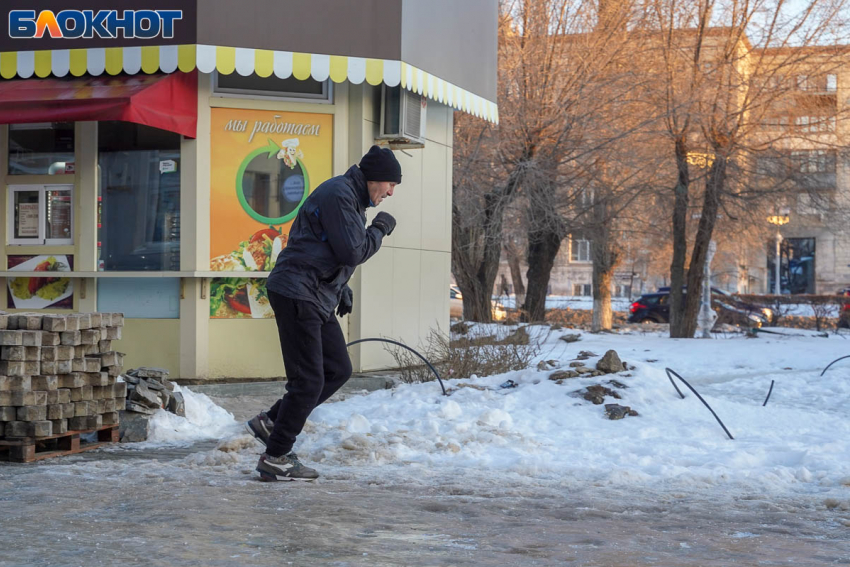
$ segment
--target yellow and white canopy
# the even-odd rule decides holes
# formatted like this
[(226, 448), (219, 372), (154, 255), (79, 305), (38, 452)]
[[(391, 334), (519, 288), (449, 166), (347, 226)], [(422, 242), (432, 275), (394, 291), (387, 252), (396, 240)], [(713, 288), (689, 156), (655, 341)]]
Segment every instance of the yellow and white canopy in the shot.
[(262, 77), (274, 76), (284, 79), (292, 76), (300, 80), (313, 79), (319, 81), (330, 79), (336, 83), (349, 82), (360, 85), (364, 80), (371, 85), (401, 86), (435, 101), (498, 124), (498, 108), (496, 104), (409, 64), (399, 61), (203, 45), (170, 46), (97, 48), (62, 50), (6, 52), (0, 53), (0, 76), (5, 79), (55, 76), (59, 77), (126, 73), (131, 74), (198, 70), (204, 73), (218, 72), (224, 74), (238, 73), (245, 76), (255, 73)]

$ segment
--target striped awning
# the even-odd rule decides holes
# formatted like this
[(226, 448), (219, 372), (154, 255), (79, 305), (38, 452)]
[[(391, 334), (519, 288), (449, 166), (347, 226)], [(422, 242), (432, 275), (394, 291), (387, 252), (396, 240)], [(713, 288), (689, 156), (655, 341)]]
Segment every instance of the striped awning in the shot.
[(56, 77), (128, 73), (132, 74), (199, 70), (204, 73), (218, 72), (227, 75), (235, 72), (246, 77), (254, 73), (261, 77), (275, 76), (284, 79), (292, 76), (300, 80), (313, 79), (319, 81), (330, 79), (336, 83), (348, 81), (354, 84), (367, 83), (374, 86), (384, 83), (390, 86), (400, 86), (438, 102), (498, 124), (498, 106), (494, 103), (402, 61), (387, 60), (202, 45), (99, 48), (41, 51), (0, 52), (0, 76), (5, 79), (55, 76)]

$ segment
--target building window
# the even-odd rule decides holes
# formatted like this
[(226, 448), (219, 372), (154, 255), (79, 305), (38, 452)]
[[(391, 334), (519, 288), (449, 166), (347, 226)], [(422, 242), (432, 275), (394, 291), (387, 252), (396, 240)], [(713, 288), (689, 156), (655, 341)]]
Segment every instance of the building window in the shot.
[[(122, 312), (126, 318), (149, 319), (180, 319), (180, 278), (162, 278), (102, 278), (97, 280), (97, 310), (103, 312)], [(127, 297), (132, 297), (134, 301), (128, 301)]]
[(616, 284), (614, 287), (614, 296), (622, 298), (626, 297), (630, 297), (631, 290), (629, 285), (625, 284)]
[(132, 271), (178, 271), (180, 267), (180, 135), (149, 127), (125, 122), (101, 122), (98, 126), (100, 184), (99, 239), (99, 270)]
[(14, 245), (72, 245), (74, 241), (73, 236), (73, 185), (21, 185), (8, 187), (8, 213), (7, 226), (9, 227), (8, 242)]
[(837, 89), (837, 75), (832, 74), (814, 76), (810, 75), (798, 75), (797, 80), (797, 86), (800, 90), (821, 93), (835, 93)]
[(329, 79), (322, 82), (316, 81), (311, 78), (304, 80), (299, 80), (292, 76), (286, 79), (281, 79), (275, 76), (264, 78), (255, 74), (244, 76), (234, 73), (223, 75), (219, 73), (214, 73), (213, 80), (213, 92), (218, 95), (230, 96), (270, 98), (281, 100), (290, 100), (303, 101), (307, 98), (310, 102), (327, 103), (332, 103), (332, 84)]
[(576, 296), (588, 297), (592, 296), (592, 289), (591, 284), (573, 284), (573, 295)]
[(826, 92), (837, 92), (837, 75), (833, 74), (828, 74), (826, 77)]
[(757, 175), (766, 177), (779, 178), (784, 178), (788, 176), (788, 161), (787, 156), (779, 155), (763, 155), (757, 158), (756, 167)]
[(32, 124), (14, 124), (9, 127), (8, 147), (9, 175), (52, 175), (74, 173), (74, 123), (34, 123)]
[(836, 125), (836, 117), (827, 115), (814, 115), (812, 116), (797, 116), (795, 119), (795, 124), (798, 131), (815, 133), (822, 132), (834, 132)]
[(787, 130), (789, 123), (789, 117), (785, 115), (781, 115), (779, 116), (775, 115), (765, 117), (762, 123), (763, 129), (770, 131), (783, 131)]
[(570, 242), (571, 262), (590, 262), (590, 241), (583, 239), (571, 239)]
[(795, 170), (801, 173), (836, 173), (836, 152), (829, 150), (806, 150), (804, 151), (792, 151), (791, 155)]

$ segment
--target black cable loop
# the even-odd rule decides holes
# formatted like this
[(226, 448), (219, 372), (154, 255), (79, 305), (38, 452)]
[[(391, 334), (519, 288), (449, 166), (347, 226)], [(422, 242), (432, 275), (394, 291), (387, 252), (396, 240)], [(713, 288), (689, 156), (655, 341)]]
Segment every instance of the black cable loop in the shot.
[(710, 406), (694, 388), (683, 378), (678, 373), (668, 368), (664, 368), (667, 374), (680, 396), (684, 399), (684, 397), (675, 384), (672, 379), (671, 374), (675, 375), (678, 379), (684, 383), (698, 398), (709, 410), (726, 433), (730, 440), (734, 440), (734, 438), (728, 430), (721, 420)]
[(821, 374), (820, 376), (823, 376), (828, 369), (834, 364), (839, 361), (845, 359), (850, 358), (850, 354), (839, 358), (833, 361), (828, 365), (824, 369)]
[(432, 364), (421, 354), (412, 348), (402, 343), (389, 339), (367, 338), (351, 342), (346, 345), (348, 347), (354, 346), (354, 345), (367, 342), (383, 342), (395, 345), (404, 348), (408, 350), (420, 358), (430, 369), (434, 374), (441, 387), (443, 395), (448, 396), (448, 394), (438, 372)]
[(765, 400), (763, 404), (763, 407), (767, 405), (768, 401), (770, 398), (774, 385), (775, 380), (772, 380), (771, 383), (769, 391)]
[(680, 395), (681, 399), (685, 399), (685, 397), (680, 390), (673, 379), (673, 375), (681, 379), (681, 376), (674, 371), (666, 367), (665, 370), (671, 383), (676, 390), (679, 395)]

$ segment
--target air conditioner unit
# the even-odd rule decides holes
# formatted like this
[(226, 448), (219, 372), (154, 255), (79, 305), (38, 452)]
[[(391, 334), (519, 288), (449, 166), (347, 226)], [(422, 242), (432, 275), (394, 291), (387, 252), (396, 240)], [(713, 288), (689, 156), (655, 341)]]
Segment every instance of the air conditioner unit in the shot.
[(383, 84), (382, 89), (380, 116), (380, 133), (377, 140), (382, 144), (389, 146), (393, 149), (411, 149), (425, 147), (427, 100), (424, 96), (413, 93), (402, 87), (389, 87)]

